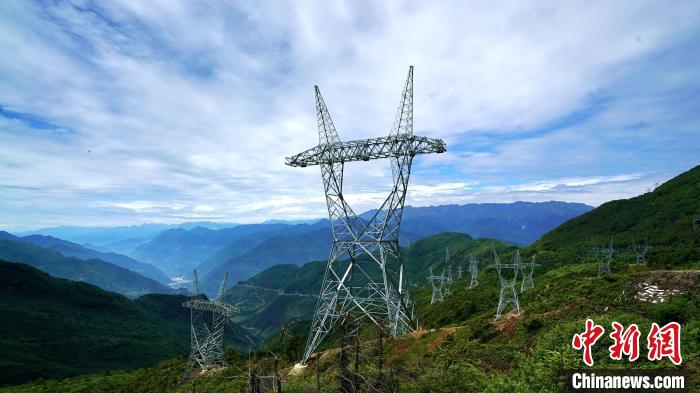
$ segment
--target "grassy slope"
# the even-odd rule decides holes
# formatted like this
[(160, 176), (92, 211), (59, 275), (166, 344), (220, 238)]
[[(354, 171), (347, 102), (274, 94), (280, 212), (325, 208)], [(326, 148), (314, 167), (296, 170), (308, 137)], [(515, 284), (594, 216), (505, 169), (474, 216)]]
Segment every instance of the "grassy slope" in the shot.
[[(494, 323), (493, 316), (498, 288), (497, 279), (493, 271), (481, 271), (479, 287), (468, 289), (468, 277), (456, 282), (451, 296), (442, 304), (422, 307), (421, 313), (426, 327), (441, 326), (438, 330), (387, 341), (387, 369), (394, 369), (393, 377), (404, 391), (468, 392), (473, 391), (508, 392), (562, 391), (564, 384), (563, 374), (566, 369), (584, 368), (580, 354), (570, 347), (571, 335), (582, 330), (584, 318), (592, 318), (609, 332), (611, 320), (616, 320), (624, 324), (638, 323), (643, 335), (640, 342), (643, 356), (645, 349), (644, 338), (652, 321), (663, 323), (673, 320), (683, 323), (683, 369), (696, 380), (700, 372), (700, 297), (698, 272), (692, 280), (685, 280), (687, 293), (664, 303), (654, 304), (637, 301), (632, 295), (637, 281), (657, 275), (651, 268), (627, 265), (604, 279), (597, 279), (595, 264), (576, 264), (553, 269), (535, 277), (535, 289), (522, 295), (524, 311), (521, 317), (506, 318)], [(153, 368), (133, 372), (79, 377), (59, 382), (42, 382), (11, 389), (7, 392), (41, 391), (110, 392), (192, 392), (192, 382), (173, 385), (182, 371), (184, 358), (171, 360)], [(235, 362), (236, 366), (220, 374), (198, 377), (195, 382), (198, 390), (210, 392), (238, 391), (245, 382), (243, 378), (221, 378), (240, 375), (245, 366)], [(606, 349), (612, 343), (607, 334), (594, 347), (595, 368), (633, 367), (638, 368), (675, 368), (669, 361), (651, 362), (641, 359), (633, 363), (609, 360)], [(285, 392), (300, 392), (315, 388), (315, 376), (312, 372), (304, 377), (292, 377), (286, 381)], [(329, 390), (335, 389), (334, 355), (321, 358), (322, 386)], [(364, 375), (371, 380), (376, 374), (376, 368), (370, 360), (375, 342), (364, 342), (363, 358), (368, 360), (362, 367)], [(286, 347), (303, 346), (304, 329), (298, 329), (285, 343)], [(294, 357), (283, 358), (283, 364), (291, 367)], [(427, 298), (429, 291), (422, 291), (418, 298)]]
[[(41, 377), (54, 378), (103, 370), (143, 367), (189, 351), (189, 312), (180, 305), (188, 298), (183, 296), (165, 295), (147, 295), (134, 300), (101, 289), (89, 284), (56, 278), (26, 265), (0, 261), (0, 384), (17, 383)], [(243, 335), (237, 331), (237, 339)]]
[[(633, 198), (605, 203), (594, 210), (569, 221), (546, 234), (529, 248), (533, 252), (538, 252), (541, 261), (558, 265), (582, 260), (589, 249), (594, 245), (605, 245), (613, 238), (615, 246), (619, 251), (625, 251), (630, 244), (646, 241), (653, 247), (649, 250), (649, 261), (652, 265), (669, 268), (674, 265), (680, 265), (700, 261), (700, 237), (692, 225), (693, 217), (700, 214), (700, 165), (668, 181), (651, 192)], [(624, 253), (618, 257), (633, 260), (632, 253)]]

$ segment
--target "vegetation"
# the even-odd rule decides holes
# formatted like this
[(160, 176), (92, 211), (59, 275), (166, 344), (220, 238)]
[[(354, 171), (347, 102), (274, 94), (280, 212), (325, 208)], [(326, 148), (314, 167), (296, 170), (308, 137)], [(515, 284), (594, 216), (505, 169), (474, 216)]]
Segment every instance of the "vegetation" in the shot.
[[(560, 226), (520, 253), (526, 257), (535, 253), (542, 266), (535, 271), (535, 288), (520, 294), (522, 314), (509, 313), (494, 321), (499, 286), (497, 274), (484, 262), (479, 273), (479, 285), (470, 289), (468, 274), (453, 284), (451, 294), (441, 304), (429, 305), (431, 289), (423, 283), (429, 267), (441, 272), (445, 247), (449, 246), (453, 264), (466, 266), (466, 258), (471, 252), (488, 262), (493, 247), (505, 262), (516, 248), (494, 240), (476, 239), (460, 234), (446, 233), (415, 242), (406, 251), (406, 273), (424, 330), (388, 340), (369, 324), (360, 328), (360, 340), (349, 342), (334, 331), (302, 375), (288, 375), (293, 363), (299, 359), (308, 329), (308, 322), (285, 323), (296, 313), (301, 317), (306, 312), (278, 296), (261, 306), (251, 306), (240, 315), (243, 323), (255, 323), (266, 333), (263, 324), (283, 326), (285, 331), (270, 335), (259, 351), (244, 359), (228, 350), (226, 359), (232, 367), (195, 375), (193, 379), (183, 379), (184, 357), (175, 358), (146, 369), (85, 375), (57, 381), (42, 380), (2, 390), (9, 392), (193, 392), (255, 391), (280, 375), (284, 392), (338, 391), (349, 384), (364, 392), (559, 392), (565, 390), (567, 370), (586, 368), (581, 353), (571, 347), (572, 336), (584, 330), (584, 321), (589, 317), (607, 330), (594, 347), (595, 370), (618, 368), (682, 370), (694, 382), (700, 375), (700, 251), (691, 216), (700, 212), (700, 168), (696, 168), (646, 194), (626, 201), (614, 201)], [(318, 287), (325, 264), (318, 262), (299, 267), (291, 265), (273, 267), (248, 280), (250, 285), (311, 293)], [(645, 359), (646, 337), (652, 322), (663, 324), (674, 320), (682, 325), (682, 364), (676, 367), (667, 359), (652, 362)], [(634, 362), (611, 360), (608, 354), (612, 321), (639, 325), (641, 357)], [(619, 253), (614, 256), (613, 273), (598, 279), (597, 264), (586, 255), (592, 245), (607, 243), (612, 235)], [(635, 265), (626, 245), (647, 240), (654, 247), (647, 264)], [(643, 283), (677, 291), (654, 303), (640, 299)], [(253, 296), (250, 288), (235, 287), (229, 298)]]
[(151, 293), (182, 293), (158, 282), (125, 268), (97, 259), (84, 260), (73, 257), (67, 257), (58, 252), (43, 248), (17, 238), (0, 238), (0, 259), (18, 263), (25, 263), (57, 277), (86, 282), (100, 287), (106, 290), (119, 293), (131, 297), (135, 297)]
[[(132, 300), (88, 284), (56, 278), (26, 265), (0, 261), (0, 385), (18, 383), (38, 378), (56, 378), (105, 370), (128, 369), (153, 365), (162, 360), (189, 352), (189, 312), (180, 305), (188, 298), (184, 296), (162, 295), (148, 295)], [(235, 345), (240, 348), (251, 345), (244, 333), (228, 328), (229, 343), (235, 336)]]

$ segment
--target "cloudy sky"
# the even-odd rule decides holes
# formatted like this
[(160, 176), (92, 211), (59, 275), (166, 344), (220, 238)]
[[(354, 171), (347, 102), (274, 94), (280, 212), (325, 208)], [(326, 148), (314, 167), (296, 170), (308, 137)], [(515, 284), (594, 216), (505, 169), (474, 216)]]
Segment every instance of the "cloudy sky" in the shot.
[[(696, 1), (471, 2), (181, 1), (39, 2), (7, 0), (0, 2), (0, 229), (19, 230), (57, 225), (111, 225), (204, 220), (237, 222), (324, 217), (326, 213), (318, 167), (286, 168), (283, 158), (318, 144), (312, 86), (319, 84), (342, 140), (388, 135), (409, 65), (415, 65), (415, 133), (446, 140), (448, 153), (416, 158), (408, 203), (419, 206), (453, 203), (563, 200), (596, 204), (638, 194), (698, 164), (700, 150), (700, 3)], [(348, 165), (346, 190), (359, 211), (373, 207), (382, 199), (390, 183), (388, 161)]]

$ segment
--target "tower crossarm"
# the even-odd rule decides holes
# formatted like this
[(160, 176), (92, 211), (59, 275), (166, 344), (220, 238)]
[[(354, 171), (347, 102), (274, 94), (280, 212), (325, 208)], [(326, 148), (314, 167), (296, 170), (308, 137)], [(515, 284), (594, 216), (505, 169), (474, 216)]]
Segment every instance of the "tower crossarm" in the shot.
[(225, 303), (215, 302), (207, 300), (198, 299), (194, 299), (183, 303), (184, 307), (201, 310), (213, 312), (225, 315), (231, 317), (238, 313), (239, 311), (238, 307)]
[(368, 161), (374, 159), (408, 156), (414, 156), (418, 154), (441, 153), (446, 152), (446, 143), (440, 139), (431, 138), (405, 134), (399, 134), (391, 136), (343, 142), (338, 142), (327, 144), (322, 144), (285, 159), (285, 164), (294, 167), (303, 167), (328, 163), (341, 163), (353, 161)]

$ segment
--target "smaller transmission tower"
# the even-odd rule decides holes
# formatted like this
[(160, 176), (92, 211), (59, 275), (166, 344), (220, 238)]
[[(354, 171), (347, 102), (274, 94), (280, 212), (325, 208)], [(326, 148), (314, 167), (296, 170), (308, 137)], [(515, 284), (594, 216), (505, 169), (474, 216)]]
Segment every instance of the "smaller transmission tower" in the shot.
[(443, 287), (442, 295), (443, 299), (451, 294), (451, 284), (453, 283), (452, 270), (452, 266), (449, 264), (450, 260), (449, 252), (449, 248), (446, 248), (445, 260), (445, 264), (442, 275)]
[(462, 266), (458, 266), (457, 269), (458, 279), (461, 279), (463, 275), (463, 271)]
[(696, 215), (693, 219), (693, 229), (696, 230), (699, 226), (700, 228), (700, 215)]
[(498, 306), (496, 316), (497, 319), (501, 317), (507, 306), (509, 306), (519, 314), (520, 312), (520, 306), (518, 296), (515, 287), (517, 280), (518, 272), (521, 268), (521, 264), (519, 251), (515, 254), (511, 263), (509, 264), (502, 264), (495, 250), (493, 250), (495, 263), (495, 267), (498, 273), (501, 286)]
[[(522, 294), (525, 290), (534, 288), (533, 275), (535, 267), (540, 265), (535, 262), (536, 255), (532, 255), (530, 262), (526, 263), (521, 263), (521, 269), (523, 277), (521, 284), (521, 292)], [(519, 250), (518, 252), (517, 252), (519, 257)]]
[(431, 304), (439, 303), (443, 301), (443, 294), (442, 290), (443, 284), (443, 276), (437, 276), (433, 274), (432, 267), (430, 267), (430, 274), (427, 279), (431, 283), (432, 287), (432, 291)]
[(479, 268), (478, 263), (478, 259), (472, 254), (470, 257), (469, 270), (471, 278), (470, 285), (470, 289), (475, 287), (478, 283), (478, 270)]
[[(232, 317), (239, 312), (238, 308), (225, 302), (224, 298), (228, 282), (228, 273), (225, 274), (215, 299), (209, 300), (200, 291), (199, 278), (195, 269), (193, 284), (194, 296), (182, 305), (191, 309), (191, 352), (187, 363), (189, 371), (196, 366), (205, 370), (210, 368), (220, 361), (223, 354), (224, 325), (227, 319)], [(211, 318), (206, 317), (210, 311)]]
[(613, 240), (611, 237), (610, 245), (607, 247), (598, 247), (593, 250), (594, 255), (598, 262), (598, 278), (611, 273), (610, 266), (614, 252)]
[(642, 244), (633, 244), (628, 247), (628, 249), (633, 251), (635, 253), (636, 259), (636, 264), (642, 264), (647, 262), (646, 257), (647, 250), (652, 247), (650, 247), (646, 242)]

